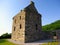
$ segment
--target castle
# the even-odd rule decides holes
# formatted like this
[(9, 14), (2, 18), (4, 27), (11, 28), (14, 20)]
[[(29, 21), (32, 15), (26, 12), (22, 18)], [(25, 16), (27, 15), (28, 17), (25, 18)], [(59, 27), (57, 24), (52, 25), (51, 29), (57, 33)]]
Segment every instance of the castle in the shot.
[(23, 8), (25, 9), (20, 11), (22, 12), (19, 12), (15, 17), (14, 15), (13, 20), (12, 33), (12, 40), (20, 41), (25, 42), (30, 42), (38, 40), (42, 38), (41, 33), (42, 29), (41, 18), (41, 14), (39, 14), (35, 7), (35, 5), (33, 1), (31, 1), (30, 5), (29, 5), (25, 8)]

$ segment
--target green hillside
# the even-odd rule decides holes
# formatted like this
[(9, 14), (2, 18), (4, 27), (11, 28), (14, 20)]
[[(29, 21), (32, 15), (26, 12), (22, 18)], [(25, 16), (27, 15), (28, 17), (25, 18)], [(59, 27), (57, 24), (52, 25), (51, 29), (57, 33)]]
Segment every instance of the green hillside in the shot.
[(45, 31), (50, 31), (60, 29), (60, 20), (58, 20), (50, 24), (43, 26), (42, 25), (42, 30)]

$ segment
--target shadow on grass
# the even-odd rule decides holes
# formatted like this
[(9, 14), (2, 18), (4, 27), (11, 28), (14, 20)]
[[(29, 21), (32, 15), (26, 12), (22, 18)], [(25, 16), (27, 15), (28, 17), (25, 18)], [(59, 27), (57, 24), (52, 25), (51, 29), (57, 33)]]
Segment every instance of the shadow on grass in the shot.
[(6, 42), (6, 40), (4, 39), (0, 39), (0, 43)]

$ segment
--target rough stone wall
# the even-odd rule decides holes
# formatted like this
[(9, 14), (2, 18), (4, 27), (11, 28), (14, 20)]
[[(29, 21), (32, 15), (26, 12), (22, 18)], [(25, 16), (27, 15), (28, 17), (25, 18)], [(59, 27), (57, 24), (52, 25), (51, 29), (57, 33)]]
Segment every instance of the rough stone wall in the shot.
[[(25, 13), (26, 12), (22, 11), (16, 15), (13, 19), (13, 23), (12, 30), (12, 39), (18, 41), (16, 40), (24, 42), (25, 38), (24, 40), (25, 36)], [(15, 30), (14, 28), (15, 26)]]
[(41, 15), (40, 15), (37, 13), (26, 13), (25, 26), (25, 42), (30, 42), (35, 41), (41, 39), (41, 35), (42, 37), (41, 32), (42, 29), (41, 24)]
[(53, 35), (51, 31), (42, 31), (42, 37), (43, 35), (42, 39), (45, 40), (49, 39), (53, 39)]
[[(12, 26), (12, 39), (17, 41), (22, 41), (22, 42), (31, 42), (42, 38), (41, 37), (42, 35), (41, 35), (41, 29), (43, 28), (41, 27), (41, 16), (38, 13), (28, 13), (28, 12), (26, 13), (25, 11), (22, 11), (22, 12), (17, 14), (16, 16), (13, 18), (13, 26)], [(21, 24), (21, 29), (20, 29), (20, 24)], [(14, 27), (15, 27), (15, 30), (14, 30)], [(21, 17), (20, 16), (21, 16)], [(21, 19), (20, 19), (21, 18)]]
[(56, 33), (57, 39), (60, 39), (60, 29), (55, 31), (57, 32)]
[(45, 40), (50, 39), (54, 39), (54, 36), (56, 36), (59, 41), (60, 37), (60, 29), (56, 30), (50, 31), (45, 32), (44, 30), (42, 33), (44, 41)]

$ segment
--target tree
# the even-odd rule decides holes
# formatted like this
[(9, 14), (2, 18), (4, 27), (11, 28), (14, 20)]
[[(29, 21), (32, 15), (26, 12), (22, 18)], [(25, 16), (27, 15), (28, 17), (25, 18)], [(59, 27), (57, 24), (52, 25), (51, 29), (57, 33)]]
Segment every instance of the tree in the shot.
[(11, 38), (11, 32), (10, 34), (6, 33), (0, 36), (1, 40), (3, 37), (4, 39), (7, 38)]

